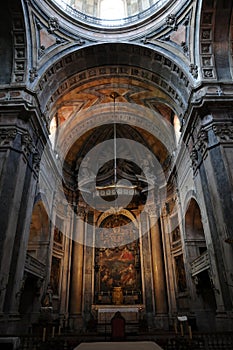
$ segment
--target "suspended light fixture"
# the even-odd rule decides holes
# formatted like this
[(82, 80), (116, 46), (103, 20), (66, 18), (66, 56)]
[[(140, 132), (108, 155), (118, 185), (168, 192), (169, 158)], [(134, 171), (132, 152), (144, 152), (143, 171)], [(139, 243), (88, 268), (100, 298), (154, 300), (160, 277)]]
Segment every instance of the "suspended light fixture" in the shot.
[(96, 186), (97, 191), (102, 191), (102, 193), (108, 193), (111, 189), (111, 195), (128, 194), (132, 195), (137, 187), (137, 186), (133, 185), (123, 184), (124, 180), (122, 180), (118, 181), (117, 176), (117, 133), (116, 112), (116, 105), (115, 107), (116, 98), (120, 96), (117, 92), (113, 91), (109, 96), (113, 99), (113, 144), (114, 170), (114, 174), (113, 183), (108, 185), (102, 186)]

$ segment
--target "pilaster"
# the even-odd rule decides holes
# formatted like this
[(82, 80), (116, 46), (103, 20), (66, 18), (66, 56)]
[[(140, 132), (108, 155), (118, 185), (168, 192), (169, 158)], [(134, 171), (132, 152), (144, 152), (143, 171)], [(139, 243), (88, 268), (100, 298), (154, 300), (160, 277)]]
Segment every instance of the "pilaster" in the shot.
[(35, 126), (37, 117), (34, 111), (29, 112), (21, 106), (18, 108), (10, 106), (8, 109), (5, 105), (1, 110), (0, 121), (0, 213), (0, 225), (1, 229), (0, 236), (1, 241), (0, 248), (0, 280), (1, 282), (0, 313), (4, 313), (12, 323), (18, 316), (18, 311), (20, 300), (25, 283), (24, 270), (31, 219), (35, 196), (39, 170), (40, 159), (43, 148), (42, 136), (39, 136), (38, 130)]
[[(232, 262), (233, 254), (231, 242), (233, 238), (233, 217), (231, 214), (231, 209), (233, 205), (232, 190), (232, 166), (233, 157), (232, 153), (233, 145), (233, 132), (232, 117), (227, 110), (220, 110), (216, 110), (197, 119), (196, 126), (193, 134), (193, 138), (189, 140), (189, 146), (193, 169), (195, 183), (197, 188), (201, 189), (204, 201), (210, 229), (210, 235), (209, 244), (210, 258), (215, 261), (211, 264), (216, 266), (217, 271), (212, 270), (211, 272), (215, 289), (216, 296), (217, 306), (218, 311), (228, 310), (232, 310), (232, 292), (229, 286), (232, 282), (232, 277), (230, 271), (232, 271)], [(223, 304), (221, 306), (221, 299)]]

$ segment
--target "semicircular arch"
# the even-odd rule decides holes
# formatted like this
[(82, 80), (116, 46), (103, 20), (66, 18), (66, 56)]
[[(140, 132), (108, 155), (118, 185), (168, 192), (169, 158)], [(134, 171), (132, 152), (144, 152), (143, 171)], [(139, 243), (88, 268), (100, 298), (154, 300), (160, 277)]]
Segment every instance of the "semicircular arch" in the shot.
[(82, 84), (90, 82), (96, 79), (118, 77), (128, 77), (129, 82), (133, 79), (140, 81), (146, 81), (163, 93), (169, 105), (176, 110), (177, 114), (182, 115), (187, 107), (193, 85), (193, 77), (189, 71), (189, 67), (183, 66), (179, 58), (169, 57), (169, 52), (157, 51), (145, 46), (125, 43), (111, 43), (107, 44), (99, 44), (79, 49), (65, 55), (47, 68), (47, 70), (41, 69), (38, 80), (34, 82), (34, 87), (37, 91), (42, 111), (48, 119), (58, 99)]

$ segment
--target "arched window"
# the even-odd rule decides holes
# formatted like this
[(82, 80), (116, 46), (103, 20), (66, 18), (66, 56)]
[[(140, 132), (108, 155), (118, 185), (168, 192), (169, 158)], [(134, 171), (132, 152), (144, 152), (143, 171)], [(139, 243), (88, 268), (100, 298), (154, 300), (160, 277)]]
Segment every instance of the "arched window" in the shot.
[(180, 129), (180, 123), (179, 119), (177, 115), (175, 115), (174, 118), (173, 122), (175, 134), (177, 144), (178, 144), (180, 137), (181, 134)]
[(126, 17), (127, 17), (126, 12), (126, 5), (125, 0), (100, 0), (99, 7), (99, 17), (103, 19), (110, 19), (108, 20), (120, 19)]

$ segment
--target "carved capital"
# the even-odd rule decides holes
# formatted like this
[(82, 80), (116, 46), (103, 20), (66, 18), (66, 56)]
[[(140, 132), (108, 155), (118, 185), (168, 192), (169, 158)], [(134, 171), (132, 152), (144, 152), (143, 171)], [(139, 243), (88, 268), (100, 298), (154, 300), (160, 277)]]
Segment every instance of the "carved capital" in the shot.
[(208, 143), (208, 134), (206, 130), (201, 129), (199, 133), (198, 132), (197, 141), (197, 145), (198, 151), (199, 149), (202, 154), (206, 151)]
[(28, 157), (29, 157), (31, 153), (32, 153), (34, 149), (33, 145), (33, 141), (31, 137), (27, 131), (26, 133), (25, 133), (21, 136), (22, 148), (23, 151), (27, 158)]
[(40, 154), (36, 151), (33, 154), (33, 168), (34, 172), (38, 175), (40, 168), (40, 162), (41, 158)]
[(17, 134), (17, 129), (15, 128), (0, 128), (0, 147), (9, 146), (11, 146)]
[(217, 137), (219, 141), (224, 143), (225, 142), (233, 142), (233, 127), (232, 123), (230, 124), (224, 123), (226, 124), (214, 124), (212, 129), (214, 133)]
[(191, 151), (190, 156), (192, 163), (193, 169), (196, 169), (198, 162), (198, 153), (195, 147), (193, 147), (193, 149)]
[(78, 218), (84, 220), (86, 215), (86, 211), (85, 208), (78, 208), (77, 210), (77, 214)]
[(151, 206), (147, 207), (147, 210), (146, 210), (148, 214), (150, 217), (151, 218), (157, 218), (158, 216), (157, 210), (156, 206)]

